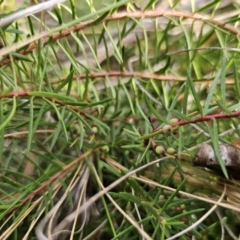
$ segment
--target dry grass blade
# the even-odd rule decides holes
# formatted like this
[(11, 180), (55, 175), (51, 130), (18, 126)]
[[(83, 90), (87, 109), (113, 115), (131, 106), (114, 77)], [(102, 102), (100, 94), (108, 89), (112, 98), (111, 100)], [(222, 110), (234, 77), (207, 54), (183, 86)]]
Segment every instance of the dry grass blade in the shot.
[(207, 218), (211, 213), (215, 211), (218, 205), (217, 204), (217, 203), (221, 203), (221, 201), (222, 201), (224, 197), (226, 192), (226, 188), (224, 188), (224, 190), (221, 196), (214, 206), (205, 214), (193, 224), (189, 227), (175, 235), (170, 237), (171, 238), (167, 238), (167, 240), (172, 240), (177, 238), (178, 237), (182, 236), (188, 232), (192, 229), (196, 228), (199, 224)]

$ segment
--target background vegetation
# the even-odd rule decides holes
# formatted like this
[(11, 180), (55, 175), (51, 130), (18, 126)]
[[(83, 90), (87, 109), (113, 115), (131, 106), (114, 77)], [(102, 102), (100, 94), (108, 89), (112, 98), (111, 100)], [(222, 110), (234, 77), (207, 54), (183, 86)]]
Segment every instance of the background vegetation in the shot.
[[(37, 2), (24, 1), (5, 7), (1, 1), (2, 17), (0, 21), (1, 46), (0, 53), (0, 160), (0, 239), (222, 239), (238, 239), (240, 232), (240, 204), (239, 181), (231, 177), (224, 166), (216, 170), (193, 166), (192, 161), (201, 143), (210, 142), (216, 147), (221, 143), (231, 143), (238, 145), (239, 133), (239, 102), (240, 98), (239, 67), (239, 23), (240, 5), (234, 1), (137, 1), (123, 0), (119, 1), (69, 0), (45, 11)], [(33, 6), (38, 6), (33, 15)], [(16, 14), (25, 10), (20, 17)], [(31, 9), (29, 16), (25, 9)]]

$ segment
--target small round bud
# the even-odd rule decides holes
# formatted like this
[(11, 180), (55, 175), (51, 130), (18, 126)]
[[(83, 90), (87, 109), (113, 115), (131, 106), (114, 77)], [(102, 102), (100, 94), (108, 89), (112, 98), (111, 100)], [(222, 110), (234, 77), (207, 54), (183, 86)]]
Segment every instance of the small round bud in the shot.
[(155, 152), (158, 154), (163, 154), (165, 152), (165, 148), (162, 146), (158, 146), (155, 148)]
[[(177, 123), (179, 120), (176, 118), (172, 118), (171, 120), (170, 118), (169, 124), (173, 125)], [(172, 129), (176, 130), (178, 127), (177, 125), (173, 126), (172, 125)]]
[(109, 147), (106, 145), (102, 147), (102, 151), (107, 152), (105, 153), (109, 152)]
[(162, 129), (163, 133), (165, 134), (171, 132), (172, 127), (169, 125), (164, 125)]
[(166, 152), (171, 155), (172, 155), (177, 152), (176, 151), (174, 148), (170, 147), (168, 148), (167, 148)]
[(170, 119), (169, 123), (172, 124), (177, 123), (179, 120), (177, 118), (173, 118), (171, 119)]
[(134, 121), (134, 119), (133, 118), (129, 118), (128, 121), (129, 123), (133, 123)]
[(97, 134), (98, 132), (98, 128), (96, 127), (92, 127), (92, 132), (93, 134)]
[(129, 150), (127, 150), (123, 153), (125, 153), (125, 155), (129, 155), (130, 154)]

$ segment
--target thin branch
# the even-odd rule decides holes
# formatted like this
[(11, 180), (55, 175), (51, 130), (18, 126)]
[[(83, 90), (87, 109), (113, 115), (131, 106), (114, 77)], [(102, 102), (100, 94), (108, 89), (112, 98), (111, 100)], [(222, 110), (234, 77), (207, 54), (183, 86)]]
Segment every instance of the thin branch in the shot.
[[(83, 22), (67, 29), (62, 30), (60, 33), (55, 34), (44, 32), (44, 39), (42, 39), (42, 45), (44, 46), (48, 44), (49, 40), (56, 41), (69, 35), (73, 32), (77, 32), (91, 26), (105, 22), (120, 20), (130, 18), (140, 19), (145, 18), (169, 17), (183, 18), (187, 18), (195, 20), (199, 20), (206, 23), (214, 25), (232, 34), (236, 35), (240, 35), (240, 30), (223, 22), (218, 21), (214, 19), (203, 15), (197, 14), (187, 13), (176, 11), (166, 11), (153, 10), (149, 11), (141, 11), (129, 12), (125, 11), (120, 13), (116, 13), (111, 16), (109, 16), (100, 21), (96, 22), (96, 20)], [(25, 45), (24, 41), (23, 43), (17, 43), (15, 46), (14, 43), (11, 47), (7, 47), (0, 50), (0, 56), (3, 56), (15, 51), (21, 47), (28, 45), (28, 41)], [(25, 50), (20, 51), (20, 54), (26, 55), (30, 53), (35, 50), (39, 45), (35, 43), (31, 43)], [(8, 58), (0, 62), (0, 66), (6, 65), (10, 63), (12, 59)], [(39, 35), (39, 39), (43, 38)], [(36, 39), (33, 40), (36, 41)], [(17, 58), (14, 59), (17, 60)]]
[[(78, 108), (65, 103), (62, 101), (58, 99), (44, 96), (43, 97), (39, 96), (33, 96), (36, 98), (40, 98), (42, 99), (44, 98), (56, 104), (58, 104), (62, 106), (68, 107), (69, 108), (75, 112), (80, 114), (86, 117), (87, 118), (86, 114)], [(14, 92), (11, 92), (3, 96), (0, 95), (0, 99), (3, 98), (21, 97), (31, 97), (34, 95), (32, 95), (28, 92), (12, 91)]]
[[(177, 238), (183, 235), (197, 227), (200, 223), (204, 221), (212, 212), (214, 212), (217, 207), (217, 204), (215, 204), (212, 208), (197, 221), (193, 224), (187, 228), (173, 236), (169, 238), (166, 239), (168, 240), (172, 240)], [(221, 203), (226, 193), (226, 185), (224, 185), (224, 189), (222, 194), (218, 201), (217, 202), (217, 203)]]
[[(201, 117), (196, 118), (192, 120), (182, 120), (178, 122), (171, 125), (173, 127), (187, 125), (192, 123), (205, 122), (210, 121), (214, 119), (221, 119), (232, 118), (239, 117), (240, 115), (240, 111), (236, 111), (229, 114), (230, 113), (221, 113), (209, 115)], [(152, 132), (161, 132), (162, 130), (162, 128), (157, 128), (159, 129), (156, 129)]]
[[(212, 204), (216, 204), (219, 206), (233, 210), (237, 212), (240, 212), (239, 204), (232, 205), (234, 204), (231, 203), (226, 203), (220, 202), (222, 203), (217, 203), (214, 199), (210, 198), (203, 197), (195, 195), (194, 194), (185, 192), (180, 190), (178, 193), (185, 197), (196, 199), (204, 202)], [(134, 175), (133, 174), (132, 178), (143, 183), (144, 184), (146, 184), (152, 187), (154, 186), (155, 187), (161, 188), (171, 192), (175, 192), (177, 190), (176, 189), (159, 183), (146, 177), (141, 175), (138, 177)], [(114, 169), (118, 171), (119, 172), (128, 171), (128, 169), (119, 163), (115, 161), (111, 161), (113, 160), (110, 158), (105, 158), (105, 160), (110, 166), (114, 166)], [(167, 159), (167, 157), (164, 157), (164, 159)], [(222, 190), (219, 191), (222, 192)]]
[[(110, 71), (104, 72), (106, 71), (99, 72), (95, 72), (80, 74), (74, 74), (73, 77), (74, 80), (77, 80), (89, 78), (95, 79), (96, 78), (104, 78), (109, 77), (107, 78), (122, 77), (135, 77), (143, 79), (150, 79), (162, 81), (172, 81), (176, 82), (176, 81), (180, 82), (184, 82), (186, 81), (186, 77), (178, 77), (171, 75), (160, 75), (152, 73), (144, 72), (138, 72), (134, 71), (130, 72), (131, 71)], [(209, 83), (213, 82), (214, 78), (215, 77), (210, 77), (212, 78), (193, 79), (194, 84), (198, 84)], [(63, 81), (66, 80), (67, 76), (65, 76), (58, 80), (51, 79), (51, 84), (58, 84)], [(234, 84), (234, 79), (226, 79), (226, 84)]]
[[(106, 195), (108, 198), (119, 212), (123, 215), (123, 217), (127, 219), (136, 229), (142, 237), (147, 240), (151, 240), (152, 238), (139, 226), (138, 222), (135, 221), (135, 219), (133, 219), (126, 213), (122, 210), (122, 209), (114, 200), (107, 192)], [(92, 164), (92, 170), (94, 174), (96, 179), (102, 190), (106, 189), (105, 188), (97, 173), (96, 169)]]
[[(92, 72), (88, 74), (77, 74), (73, 75), (73, 79), (77, 79), (96, 78), (115, 77), (136, 77), (144, 79), (151, 79), (167, 81), (179, 81), (183, 82), (186, 81), (186, 78), (182, 77), (177, 77), (170, 75), (161, 75), (149, 73), (142, 72), (138, 72), (120, 71), (109, 71), (107, 72)], [(61, 81), (63, 81), (67, 78), (62, 76)], [(50, 83), (56, 84), (60, 82), (59, 81), (53, 82)], [(206, 80), (207, 82), (213, 80)]]
[[(7, 134), (4, 135), (4, 139), (11, 138), (26, 138), (25, 134), (26, 135), (29, 134), (29, 131), (21, 131), (19, 132), (14, 132)], [(52, 129), (38, 129), (40, 130), (36, 130), (35, 133), (36, 134), (41, 134), (42, 137), (42, 133), (53, 133), (56, 131)]]
[(65, 2), (67, 0), (49, 0), (51, 1), (44, 2), (31, 6), (19, 11), (16, 11), (16, 12), (12, 14), (7, 16), (0, 19), (0, 26), (1, 28), (6, 25), (11, 23), (21, 18), (29, 16), (42, 11), (49, 9), (53, 7), (57, 4)]
[(22, 206), (26, 203), (36, 195), (43, 191), (46, 188), (53, 182), (58, 179), (66, 172), (71, 171), (69, 170), (76, 166), (77, 163), (84, 160), (84, 159), (98, 149), (91, 149), (83, 154), (79, 157), (75, 159), (70, 163), (64, 167), (63, 168), (63, 169), (58, 172), (49, 179), (46, 181), (39, 187), (34, 191), (32, 192), (20, 202), (18, 206), (10, 209), (8, 212), (8, 214), (10, 214), (15, 211), (21, 206)]

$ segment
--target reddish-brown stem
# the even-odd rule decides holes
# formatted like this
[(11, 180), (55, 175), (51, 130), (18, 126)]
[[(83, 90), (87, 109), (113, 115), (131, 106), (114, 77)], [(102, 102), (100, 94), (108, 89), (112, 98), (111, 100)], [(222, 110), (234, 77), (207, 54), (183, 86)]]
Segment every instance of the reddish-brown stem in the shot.
[[(240, 115), (240, 111), (237, 111), (230, 114), (228, 113), (221, 113), (210, 115), (205, 116), (196, 118), (192, 120), (182, 120), (178, 122), (171, 125), (173, 127), (185, 125), (192, 123), (196, 123), (201, 122), (210, 121), (214, 119), (219, 119), (230, 118), (239, 117)], [(158, 129), (156, 129), (152, 132), (157, 132), (161, 129), (159, 127)]]
[[(187, 125), (187, 124), (200, 122), (209, 121), (215, 119), (219, 119), (230, 118), (239, 117), (240, 115), (240, 111), (236, 111), (230, 114), (228, 113), (221, 113), (210, 115), (205, 116), (196, 118), (192, 120), (182, 120), (176, 123), (172, 124), (173, 127), (178, 126)], [(57, 99), (50, 98), (48, 97), (44, 97), (47, 99), (52, 102), (54, 102), (62, 106), (66, 106), (70, 108), (74, 111), (86, 116), (84, 112), (83, 112), (79, 109), (73, 106), (69, 105), (67, 105), (63, 102)], [(11, 98), (15, 96), (18, 97), (22, 97), (26, 96), (28, 97), (31, 95), (27, 93), (29, 92), (22, 92), (14, 91), (2, 96), (0, 94), (0, 98)], [(141, 119), (128, 118), (124, 120), (139, 120)], [(160, 130), (159, 129), (156, 129), (152, 132), (156, 132)], [(123, 121), (124, 119), (118, 119), (119, 121)], [(35, 95), (36, 98), (40, 98), (42, 97), (36, 96)], [(152, 120), (156, 120), (157, 119), (153, 117)]]
[(0, 98), (11, 98), (15, 96), (16, 97), (20, 97), (29, 96), (27, 92), (22, 92), (15, 91), (11, 92), (5, 95), (0, 95)]
[(35, 196), (40, 193), (50, 185), (48, 184), (50, 184), (62, 176), (65, 172), (70, 171), (70, 169), (71, 169), (76, 166), (77, 163), (83, 160), (92, 153), (98, 149), (94, 149), (96, 150), (90, 150), (86, 152), (79, 157), (75, 159), (61, 170), (61, 171), (58, 172), (48, 180), (46, 181), (39, 187), (34, 191), (32, 192), (20, 202), (19, 206), (16, 207), (9, 210), (8, 213), (9, 214), (10, 214), (15, 211), (20, 207), (26, 203), (30, 200)]
[[(56, 40), (69, 36), (73, 32), (77, 32), (93, 25), (99, 24), (105, 22), (124, 19), (129, 18), (154, 18), (163, 16), (164, 17), (188, 18), (190, 19), (203, 21), (204, 22), (209, 23), (225, 30), (235, 35), (240, 35), (240, 30), (223, 22), (218, 21), (213, 19), (199, 14), (187, 13), (176, 11), (166, 11), (152, 10), (147, 11), (137, 11), (131, 12), (125, 11), (117, 13), (107, 17), (100, 21), (96, 22), (96, 18), (92, 21), (83, 22), (76, 25), (67, 29), (62, 30), (60, 33), (52, 34), (53, 33), (46, 34), (42, 40), (42, 44), (43, 46), (47, 45), (49, 40), (54, 41), (58, 41)], [(20, 51), (21, 54), (26, 55), (30, 53), (37, 48), (38, 45), (36, 43), (32, 43), (24, 50)], [(1, 66), (9, 64), (11, 60), (7, 58), (0, 63), (0, 67)], [(13, 49), (15, 51), (19, 48), (17, 47)]]
[[(61, 101), (60, 100), (48, 97), (43, 97), (45, 98), (50, 101), (58, 104), (62, 106), (65, 106), (69, 108), (75, 112), (76, 112), (86, 117), (87, 117), (85, 113), (76, 107), (69, 105), (68, 105)], [(34, 95), (31, 95), (27, 92), (21, 92), (13, 91), (15, 92), (11, 92), (3, 96), (0, 95), (0, 98), (11, 98), (15, 96), (16, 97), (29, 97)], [(39, 96), (38, 96), (33, 96), (36, 98), (43, 98)]]

